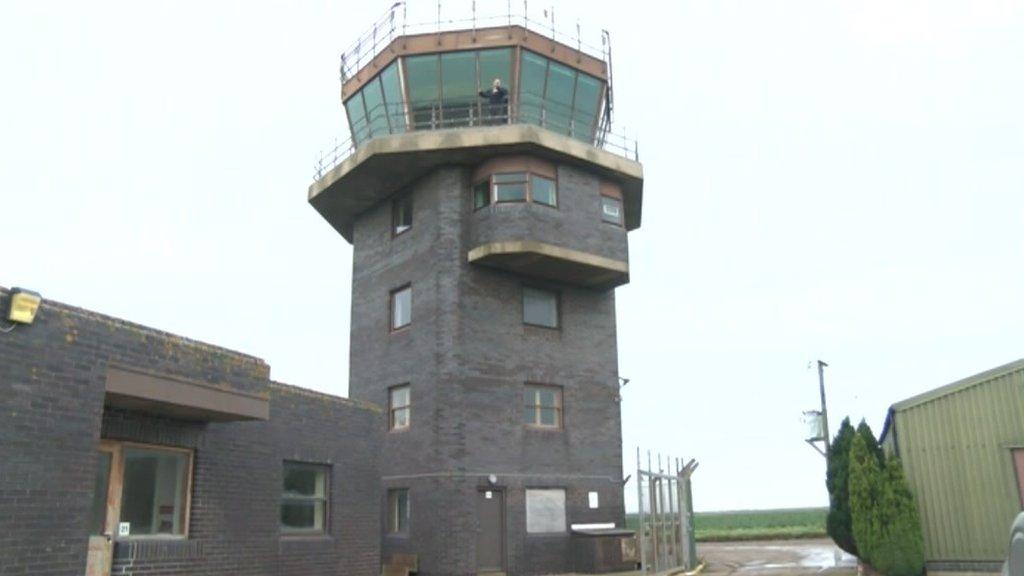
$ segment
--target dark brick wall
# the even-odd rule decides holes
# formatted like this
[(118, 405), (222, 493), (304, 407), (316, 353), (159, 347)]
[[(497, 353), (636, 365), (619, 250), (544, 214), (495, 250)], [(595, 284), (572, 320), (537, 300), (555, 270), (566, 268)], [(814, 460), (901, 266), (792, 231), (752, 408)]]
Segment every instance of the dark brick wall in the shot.
[[(381, 411), (377, 408), (268, 381), (269, 367), (260, 360), (57, 303), (44, 303), (35, 324), (0, 335), (0, 574), (82, 575), (87, 553), (87, 524), (100, 437), (194, 449), (193, 493), (189, 540), (176, 541), (130, 540), (116, 543), (114, 574), (179, 575), (296, 575), (377, 574), (379, 566), (378, 458)], [(103, 407), (106, 368), (112, 363), (269, 395), (270, 421), (235, 423), (193, 423)], [(277, 532), (283, 460), (329, 464), (331, 471), (331, 514), (329, 535), (317, 538), (284, 538)], [(0, 310), (5, 306), (7, 292), (0, 289)]]
[[(362, 215), (355, 224), (350, 390), (353, 397), (386, 406), (388, 387), (407, 382), (412, 386), (412, 424), (409, 430), (385, 434), (381, 463), (384, 486), (410, 489), (410, 533), (406, 536), (383, 535), (382, 553), (417, 552), (424, 575), (475, 573), (476, 493), (493, 473), (506, 497), (507, 560), (509, 573), (526, 575), (569, 571), (571, 559), (570, 535), (526, 535), (524, 492), (527, 487), (561, 487), (567, 490), (567, 522), (624, 522), (614, 293), (548, 285), (561, 293), (561, 330), (535, 328), (522, 325), (521, 294), (523, 284), (545, 284), (467, 263), (467, 251), (488, 234), (533, 234), (543, 227), (543, 241), (625, 259), (625, 231), (600, 222), (598, 180), (577, 168), (558, 167), (559, 209), (525, 205), (500, 205), (473, 212), (469, 183), (472, 167), (442, 167), (413, 186), (414, 221), (410, 232), (391, 238), (389, 201)], [(521, 425), (522, 389), (526, 382), (542, 382), (564, 387), (564, 431), (532, 431)], [(388, 291), (407, 283), (413, 284), (412, 326), (395, 334), (388, 331)], [(587, 491), (600, 493), (600, 509), (587, 508)], [(503, 226), (503, 230), (487, 231), (488, 223)]]

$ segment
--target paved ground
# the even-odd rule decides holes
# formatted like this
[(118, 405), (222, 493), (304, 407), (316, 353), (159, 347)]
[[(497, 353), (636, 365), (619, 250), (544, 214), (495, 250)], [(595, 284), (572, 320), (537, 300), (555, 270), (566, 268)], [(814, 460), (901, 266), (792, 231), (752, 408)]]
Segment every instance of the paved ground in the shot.
[(707, 543), (698, 543), (698, 554), (708, 562), (704, 574), (733, 574), (747, 576), (800, 576), (820, 574), (850, 576), (856, 575), (856, 560), (838, 549), (831, 540), (825, 539), (803, 540)]

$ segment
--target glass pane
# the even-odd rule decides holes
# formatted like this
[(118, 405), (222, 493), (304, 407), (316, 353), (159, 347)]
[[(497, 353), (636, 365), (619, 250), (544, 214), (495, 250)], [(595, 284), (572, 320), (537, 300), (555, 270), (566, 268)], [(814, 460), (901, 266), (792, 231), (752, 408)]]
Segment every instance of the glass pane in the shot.
[(570, 68), (552, 61), (549, 66), (546, 92), (545, 97), (545, 118), (544, 125), (550, 129), (565, 134), (569, 133), (570, 122), (575, 83), (576, 71)]
[(368, 121), (368, 138), (385, 135), (389, 133), (386, 110), (384, 106), (383, 93), (378, 78), (369, 83), (361, 90), (365, 103)]
[(409, 194), (399, 199), (393, 204), (393, 234), (399, 234), (404, 232), (412, 227), (412, 198)]
[(112, 455), (108, 452), (99, 452), (95, 481), (90, 521), (90, 535), (99, 535), (105, 533), (105, 527), (107, 511), (107, 499)]
[(561, 489), (528, 490), (526, 492), (527, 533), (551, 533), (564, 532), (566, 523), (565, 506), (565, 491)]
[(436, 55), (413, 56), (405, 59), (407, 87), (414, 124), (417, 129), (431, 128), (439, 120), (437, 107), (440, 100), (440, 78), (439, 57)]
[(524, 288), (523, 299), (524, 323), (555, 328), (558, 324), (557, 295), (549, 291), (531, 288)]
[(502, 173), (493, 175), (493, 182), (498, 183), (521, 182), (526, 182), (527, 178), (527, 173), (523, 172), (516, 173)]
[(403, 407), (409, 405), (409, 387), (405, 386), (398, 388), (391, 389), (391, 408), (397, 408)]
[(399, 408), (392, 411), (392, 428), (403, 428), (408, 427), (410, 416), (410, 408)]
[(493, 80), (496, 78), (501, 80), (502, 86), (507, 89), (511, 89), (511, 49), (494, 49), (479, 51), (479, 90), (484, 90), (492, 86)]
[(555, 426), (558, 424), (557, 419), (557, 410), (553, 408), (540, 408), (540, 424), (544, 426)]
[(537, 425), (537, 411), (536, 407), (531, 405), (524, 406), (523, 415), (523, 423), (529, 425)]
[(523, 400), (525, 405), (531, 407), (535, 406), (537, 403), (537, 389), (534, 387), (527, 387), (524, 391)]
[(405, 326), (411, 323), (411, 288), (405, 288), (392, 294), (392, 328), (395, 329)]
[(474, 185), (474, 209), (478, 209), (490, 204), (489, 181), (484, 181)]
[[(448, 127), (468, 125), (470, 118), (470, 108), (476, 109), (478, 97), (477, 93), (476, 52), (453, 52), (441, 55), (442, 93), (444, 126)], [(473, 116), (477, 117), (477, 111), (473, 109)]]
[(281, 505), (281, 525), (284, 530), (313, 531), (324, 531), (325, 502), (321, 500), (311, 500), (309, 501), (284, 501)]
[(572, 135), (576, 138), (586, 142), (592, 142), (603, 85), (598, 79), (580, 72), (578, 75), (574, 104), (574, 112), (573, 117), (574, 123)]
[(129, 523), (130, 535), (169, 534), (183, 534), (184, 530), (182, 514), (185, 503), (187, 456), (182, 454), (139, 449), (127, 449), (125, 453), (121, 516), (120, 521)]
[(540, 124), (547, 70), (547, 59), (528, 51), (522, 51), (519, 92), (519, 121), (528, 123)]
[(554, 180), (536, 175), (531, 175), (531, 192), (533, 201), (544, 205), (553, 206), (557, 206), (556, 189)]
[(393, 62), (380, 75), (381, 82), (389, 116), (391, 133), (401, 133), (405, 131), (405, 127), (406, 121), (404, 109), (404, 98), (402, 94), (397, 62)]
[(556, 401), (556, 394), (554, 389), (546, 388), (538, 388), (538, 404), (545, 407), (553, 407), (557, 406)]
[(367, 127), (362, 91), (358, 92), (345, 103), (345, 107), (350, 120), (353, 142), (358, 145), (367, 138)]
[(321, 469), (298, 465), (286, 464), (284, 468), (283, 485), (283, 495), (291, 497), (323, 497), (325, 493), (325, 472)]
[(496, 202), (508, 202), (525, 201), (526, 197), (526, 184), (495, 184), (495, 196)]
[(622, 224), (622, 218), (621, 201), (610, 197), (602, 196), (602, 221), (618, 224)]

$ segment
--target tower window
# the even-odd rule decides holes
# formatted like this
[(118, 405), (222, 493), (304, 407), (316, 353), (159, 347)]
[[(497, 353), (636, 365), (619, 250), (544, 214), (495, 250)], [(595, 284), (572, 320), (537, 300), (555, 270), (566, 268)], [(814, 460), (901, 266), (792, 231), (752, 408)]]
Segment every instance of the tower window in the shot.
[(534, 174), (530, 174), (530, 191), (533, 202), (553, 207), (557, 207), (557, 197), (555, 181), (552, 179)]
[(411, 324), (411, 285), (407, 285), (391, 292), (390, 299), (390, 325), (392, 331), (403, 328)]
[(407, 429), (410, 425), (411, 408), (410, 395), (410, 385), (402, 385), (394, 387), (389, 390), (389, 430), (398, 430)]
[(411, 194), (407, 194), (393, 201), (392, 210), (392, 232), (393, 236), (399, 235), (411, 229), (413, 221), (413, 216), (412, 212), (413, 206), (412, 198)]
[(623, 221), (622, 208), (622, 203), (619, 199), (607, 196), (601, 196), (601, 215), (602, 221), (621, 226)]
[(477, 184), (473, 188), (473, 195), (474, 211), (490, 205), (490, 185), (488, 179)]
[(404, 534), (408, 533), (409, 519), (409, 494), (407, 489), (393, 489), (388, 491), (388, 532), (391, 534)]
[(326, 466), (285, 462), (283, 472), (283, 484), (280, 510), (281, 530), (286, 533), (326, 533), (328, 506), (328, 471)]
[(525, 388), (523, 397), (524, 401), (523, 421), (525, 425), (541, 428), (558, 429), (562, 427), (562, 389), (556, 386), (528, 384)]
[(523, 172), (512, 173), (496, 174), (492, 177), (494, 192), (494, 199), (496, 203), (507, 202), (525, 202), (527, 198), (528, 173)]
[(557, 292), (531, 287), (523, 287), (523, 324), (552, 328), (559, 328), (559, 296)]

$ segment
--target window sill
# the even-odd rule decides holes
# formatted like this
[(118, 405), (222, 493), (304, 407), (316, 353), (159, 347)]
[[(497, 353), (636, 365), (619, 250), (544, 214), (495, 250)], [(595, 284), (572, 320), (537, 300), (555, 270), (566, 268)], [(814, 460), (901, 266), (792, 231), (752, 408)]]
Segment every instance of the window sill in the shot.
[(524, 322), (523, 321), (523, 325), (528, 328), (536, 328), (545, 330), (550, 331), (556, 331), (556, 332), (561, 330), (561, 326), (549, 326)]
[(544, 426), (536, 425), (524, 424), (524, 428), (528, 431), (542, 433), (559, 433), (564, 432), (564, 427), (560, 426)]
[(329, 541), (333, 541), (333, 537), (329, 534), (325, 533), (314, 533), (310, 534), (294, 533), (280, 533), (280, 542), (308, 542)]

